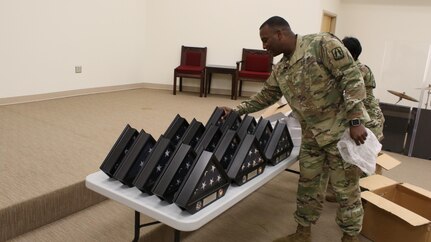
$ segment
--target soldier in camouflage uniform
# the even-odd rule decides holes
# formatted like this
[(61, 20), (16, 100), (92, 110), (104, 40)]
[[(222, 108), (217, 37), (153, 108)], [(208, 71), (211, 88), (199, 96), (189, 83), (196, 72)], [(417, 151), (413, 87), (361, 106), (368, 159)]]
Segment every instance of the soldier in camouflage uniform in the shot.
[(359, 40), (353, 37), (345, 37), (342, 41), (351, 54), (359, 68), (363, 77), (366, 89), (366, 99), (363, 101), (368, 114), (371, 120), (363, 125), (368, 128), (373, 132), (380, 142), (383, 138), (383, 127), (385, 119), (378, 102), (373, 93), (373, 91), (376, 87), (376, 83), (373, 74), (368, 66), (361, 63), (358, 59), (362, 51), (362, 48)]
[(310, 226), (316, 222), (322, 210), (321, 184), (325, 171), (329, 172), (329, 176), (338, 198), (339, 208), (337, 212), (336, 221), (344, 233), (341, 241), (356, 241), (362, 226), (363, 210), (360, 197), (359, 180), (360, 170), (355, 166), (343, 161), (336, 146), (343, 132), (350, 127), (350, 136), (359, 145), (364, 143), (367, 135), (363, 123), (368, 122), (369, 118), (366, 112), (362, 100), (366, 98), (364, 82), (358, 68), (350, 54), (338, 38), (328, 33), (314, 34), (302, 36), (294, 34), (286, 20), (276, 15), (264, 22), (260, 28), (260, 35), (264, 48), (274, 56), (283, 54), (282, 58), (276, 65), (261, 91), (240, 104), (235, 110), (242, 114), (256, 112), (271, 105), (284, 96), (301, 124), (302, 132), (302, 142), (299, 156), (300, 174), (297, 195), (297, 209), (294, 216), (298, 226), (296, 233), (275, 241), (311, 241), (311, 233)]

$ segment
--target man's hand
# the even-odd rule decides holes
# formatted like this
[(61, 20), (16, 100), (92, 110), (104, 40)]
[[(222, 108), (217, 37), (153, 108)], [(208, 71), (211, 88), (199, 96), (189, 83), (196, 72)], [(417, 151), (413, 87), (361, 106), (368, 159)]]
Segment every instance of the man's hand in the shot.
[(351, 126), (350, 129), (350, 135), (351, 137), (355, 142), (358, 145), (364, 144), (365, 140), (366, 140), (367, 134), (365, 127), (362, 124), (358, 126)]
[(224, 119), (224, 118), (228, 116), (228, 115), (232, 110), (232, 108), (223, 106), (224, 107), (220, 107), (224, 110), (224, 114), (222, 118)]

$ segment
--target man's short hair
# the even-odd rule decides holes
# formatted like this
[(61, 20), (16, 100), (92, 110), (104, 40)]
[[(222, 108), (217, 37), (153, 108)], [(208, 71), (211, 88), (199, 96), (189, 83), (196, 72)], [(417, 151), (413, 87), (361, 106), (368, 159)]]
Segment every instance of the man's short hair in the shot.
[(346, 48), (347, 48), (354, 59), (356, 61), (360, 55), (362, 51), (362, 48), (360, 43), (358, 39), (354, 37), (344, 37), (342, 41)]
[(259, 29), (261, 29), (266, 25), (270, 27), (286, 28), (290, 28), (289, 24), (284, 18), (277, 16), (273, 16), (267, 20), (261, 25)]

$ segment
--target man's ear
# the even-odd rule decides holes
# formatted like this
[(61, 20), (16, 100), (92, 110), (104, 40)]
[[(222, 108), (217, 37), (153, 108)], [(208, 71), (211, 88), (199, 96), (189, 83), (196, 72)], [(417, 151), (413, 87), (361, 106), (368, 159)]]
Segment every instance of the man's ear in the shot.
[(280, 41), (282, 39), (283, 35), (282, 31), (280, 30), (276, 30), (277, 37)]

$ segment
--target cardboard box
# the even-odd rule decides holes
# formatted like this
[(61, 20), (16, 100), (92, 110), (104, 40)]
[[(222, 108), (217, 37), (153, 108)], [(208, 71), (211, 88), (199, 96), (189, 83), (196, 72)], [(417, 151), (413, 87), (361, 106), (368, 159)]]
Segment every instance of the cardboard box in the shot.
[(404, 242), (408, 241), (417, 242), (431, 242), (431, 192), (419, 187), (406, 183), (400, 183), (386, 177), (379, 175), (374, 175), (360, 179), (360, 187), (368, 190), (361, 193), (365, 213), (364, 214), (363, 228), (361, 234), (371, 240), (378, 242)]
[(388, 170), (389, 170), (399, 165), (401, 162), (396, 159), (393, 157), (385, 153), (381, 153), (377, 158), (376, 163), (376, 169), (375, 173), (381, 175), (383, 170), (383, 169)]
[(280, 114), (284, 116), (284, 113), (291, 111), (291, 109), (289, 105), (287, 103), (283, 97), (281, 100), (276, 103), (265, 109), (261, 116), (267, 119), (273, 116), (273, 117), (278, 115), (276, 114)]

